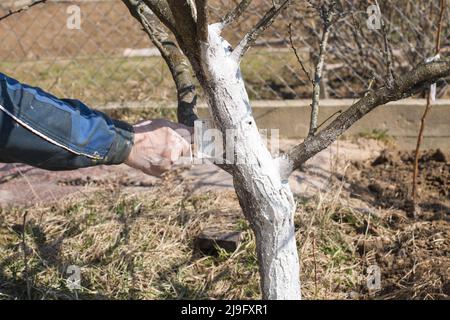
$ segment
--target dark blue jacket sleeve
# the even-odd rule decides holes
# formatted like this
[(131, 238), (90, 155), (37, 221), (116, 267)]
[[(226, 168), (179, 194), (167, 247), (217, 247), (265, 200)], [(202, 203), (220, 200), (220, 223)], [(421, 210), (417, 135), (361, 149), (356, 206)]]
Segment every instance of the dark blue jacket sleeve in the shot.
[(47, 93), (40, 89), (23, 84), (5, 75), (0, 73), (0, 162), (13, 162), (24, 163), (50, 170), (66, 170), (102, 164), (119, 164), (125, 161), (131, 150), (133, 142), (133, 127), (127, 123), (112, 119), (100, 112), (91, 109), (78, 100), (59, 99)]

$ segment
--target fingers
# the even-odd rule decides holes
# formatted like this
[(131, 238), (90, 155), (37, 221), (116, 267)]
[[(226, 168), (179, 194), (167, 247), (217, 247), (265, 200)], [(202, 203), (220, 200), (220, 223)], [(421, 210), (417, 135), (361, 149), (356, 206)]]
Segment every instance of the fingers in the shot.
[(192, 151), (191, 147), (193, 142), (193, 129), (185, 126), (162, 119), (156, 120), (149, 120), (138, 123), (134, 126), (135, 132), (135, 143), (129, 157), (125, 163), (148, 174), (152, 175), (159, 176), (166, 171), (172, 169), (174, 165), (187, 165), (192, 163)]
[(194, 141), (194, 137), (193, 136), (194, 132), (194, 128), (188, 127), (183, 126), (176, 129), (175, 128), (176, 133), (180, 136), (187, 142), (191, 145)]
[(186, 139), (178, 135), (175, 135), (174, 138), (177, 141), (172, 144), (172, 147), (170, 151), (170, 160), (172, 165), (190, 165), (192, 162), (192, 146), (188, 141), (187, 143)]
[(138, 123), (134, 125), (135, 133), (144, 133), (156, 130), (163, 128), (169, 128), (175, 131), (189, 143), (193, 143), (193, 139), (194, 129), (193, 127), (188, 127), (182, 124), (175, 123), (164, 119), (156, 119), (154, 120), (146, 120)]

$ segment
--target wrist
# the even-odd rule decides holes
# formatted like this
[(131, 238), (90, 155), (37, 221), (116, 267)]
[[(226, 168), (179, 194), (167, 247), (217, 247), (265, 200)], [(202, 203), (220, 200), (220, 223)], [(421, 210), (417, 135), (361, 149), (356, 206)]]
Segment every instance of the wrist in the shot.
[(112, 144), (109, 151), (105, 158), (105, 164), (119, 164), (127, 162), (132, 152), (134, 145), (134, 131), (133, 126), (125, 122), (117, 120), (113, 120), (114, 128), (116, 134)]

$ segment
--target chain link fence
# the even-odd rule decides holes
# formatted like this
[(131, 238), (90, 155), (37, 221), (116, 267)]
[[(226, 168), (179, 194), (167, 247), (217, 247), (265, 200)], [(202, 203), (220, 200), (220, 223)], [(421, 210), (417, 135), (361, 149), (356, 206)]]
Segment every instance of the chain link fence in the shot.
[[(46, 4), (39, 4), (25, 11), (0, 21), (0, 71), (32, 85), (39, 86), (61, 97), (74, 97), (93, 105), (129, 101), (172, 101), (176, 99), (175, 91), (170, 74), (162, 59), (145, 34), (120, 0), (47, 0)], [(322, 26), (320, 16), (307, 4), (320, 1), (296, 0), (291, 8), (286, 11), (255, 45), (244, 60), (242, 67), (251, 99), (298, 99), (311, 97), (312, 88), (293, 51), (292, 44), (296, 47), (300, 58), (312, 74), (320, 43)], [(326, 98), (358, 98), (365, 92), (371, 82), (378, 86), (384, 83), (385, 64), (382, 31), (368, 28), (367, 21), (370, 17), (366, 10), (374, 1), (344, 0), (338, 1), (342, 11), (349, 13), (334, 26), (331, 34), (321, 95)], [(379, 2), (387, 25), (394, 70), (398, 75), (434, 55), (435, 37), (439, 12), (439, 0), (393, 0)], [(251, 28), (272, 4), (272, 0), (255, 0), (241, 21), (224, 34), (233, 45)], [(211, 20), (219, 19), (239, 1), (210, 0)], [(445, 12), (442, 41), (442, 55), (448, 56), (450, 39), (449, 12)], [(0, 16), (31, 2), (31, 0), (2, 0), (0, 7)], [(449, 97), (448, 87), (440, 86), (438, 97)]]

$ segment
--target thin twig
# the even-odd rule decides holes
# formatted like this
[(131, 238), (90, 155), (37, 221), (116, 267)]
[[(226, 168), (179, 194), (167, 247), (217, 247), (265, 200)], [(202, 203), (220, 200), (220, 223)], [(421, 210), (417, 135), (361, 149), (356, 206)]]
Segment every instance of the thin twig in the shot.
[[(419, 168), (419, 153), (423, 138), (423, 134), (425, 126), (425, 121), (428, 114), (431, 108), (431, 93), (429, 90), (427, 93), (427, 101), (425, 109), (423, 114), (421, 118), (421, 122), (418, 135), (415, 153), (415, 158), (413, 176), (413, 182), (412, 195), (414, 206), (416, 205), (417, 201), (417, 180)], [(414, 210), (415, 212), (415, 207)]]
[[(387, 33), (386, 25), (382, 16), (381, 17), (381, 25), (383, 38), (384, 46), (384, 58), (386, 65), (386, 69), (387, 85), (391, 88), (394, 83), (395, 79), (394, 77), (394, 73), (392, 63), (392, 58), (390, 46), (388, 38)], [(380, 13), (381, 13), (381, 9), (377, 0), (375, 0), (376, 6), (377, 6)]]
[[(429, 90), (427, 94), (427, 103), (423, 115), (422, 115), (420, 127), (416, 145), (414, 166), (413, 175), (412, 197), (414, 214), (416, 216), (417, 194), (417, 181), (419, 170), (419, 153), (423, 138), (423, 134), (425, 127), (426, 118), (430, 110), (432, 105), (431, 100), (431, 90)], [(440, 12), (437, 31), (436, 38), (436, 42), (435, 53), (437, 56), (440, 52), (440, 46), (441, 42), (440, 38), (442, 30), (442, 25), (443, 17), (445, 10), (445, 0), (440, 0)]]
[(292, 29), (292, 23), (290, 23), (288, 27), (288, 31), (290, 44), (291, 48), (292, 48), (297, 60), (301, 67), (303, 72), (305, 73), (308, 79), (311, 84), (315, 84), (314, 83), (310, 75), (305, 66), (298, 53), (297, 49), (294, 44), (293, 40)]
[(445, 0), (441, 0), (440, 5), (441, 8), (439, 18), (437, 34), (436, 43), (435, 51), (436, 49), (436, 54), (439, 54), (441, 49), (441, 40), (442, 26), (443, 18), (445, 10), (446, 4)]
[(318, 124), (317, 130), (319, 129), (332, 118), (337, 115), (342, 113), (342, 110), (339, 110), (335, 112), (331, 115), (319, 125)]
[(317, 297), (318, 290), (317, 273), (317, 264), (315, 252), (316, 252), (316, 244), (315, 235), (313, 231), (313, 253), (314, 271), (314, 275), (315, 293), (315, 297)]
[(246, 34), (232, 53), (233, 57), (236, 61), (240, 61), (245, 54), (248, 50), (254, 43), (261, 34), (270, 26), (271, 26), (277, 16), (290, 4), (291, 4), (291, 0), (287, 0), (279, 1), (273, 0), (273, 4), (272, 8), (268, 11), (264, 15), (251, 31)]
[(313, 90), (311, 108), (310, 125), (308, 135), (309, 138), (316, 134), (318, 127), (318, 119), (320, 95), (325, 64), (325, 59), (327, 52), (328, 41), (333, 25), (348, 14), (347, 12), (343, 12), (341, 7), (337, 1), (334, 1), (329, 4), (321, 3), (323, 4), (317, 4), (309, 0), (308, 1), (309, 5), (313, 7), (318, 13), (321, 19), (323, 28), (319, 51), (318, 60), (315, 68), (314, 79), (312, 80)]
[(316, 66), (313, 84), (313, 97), (312, 99), (311, 110), (310, 127), (308, 135), (312, 136), (316, 133), (317, 129), (317, 124), (319, 108), (320, 92), (320, 86), (322, 79), (323, 71), (325, 63), (325, 58), (327, 50), (328, 41), (331, 27), (325, 23), (320, 46), (319, 58), (318, 62)]
[(28, 259), (27, 255), (26, 236), (26, 232), (27, 216), (28, 212), (25, 212), (23, 216), (22, 229), (22, 245), (24, 264), (24, 271), (26, 280), (27, 294), (28, 299), (31, 300), (31, 283), (29, 278)]
[(47, 0), (37, 0), (29, 5), (22, 7), (16, 10), (9, 10), (9, 12), (5, 15), (0, 17), (0, 21), (9, 17), (15, 14), (17, 14), (27, 10), (32, 7), (42, 3), (42, 4), (46, 3)]

